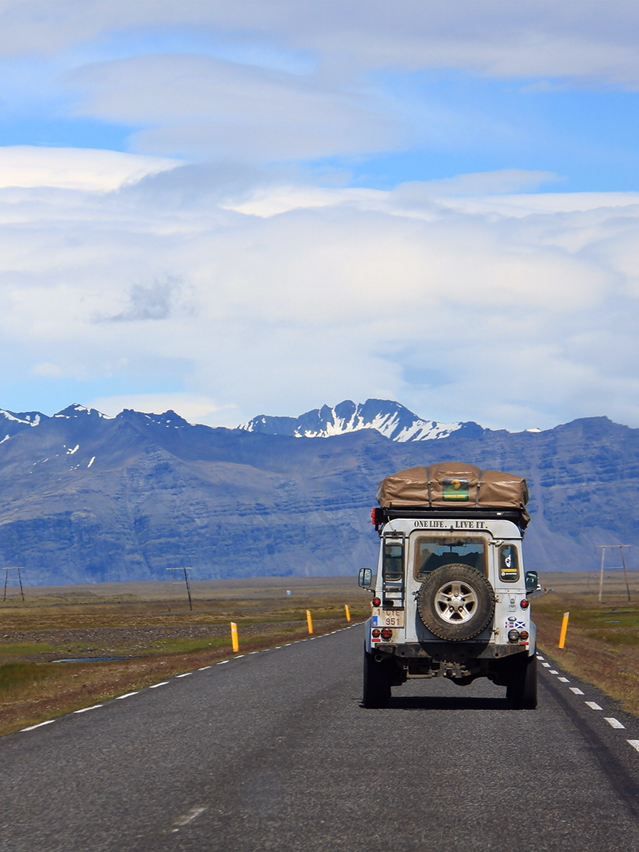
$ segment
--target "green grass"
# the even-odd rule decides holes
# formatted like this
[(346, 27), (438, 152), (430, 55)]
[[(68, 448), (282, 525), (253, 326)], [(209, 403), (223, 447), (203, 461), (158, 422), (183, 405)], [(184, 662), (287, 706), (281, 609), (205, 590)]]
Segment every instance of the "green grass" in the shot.
[(56, 672), (45, 664), (33, 663), (11, 663), (0, 666), (0, 695), (3, 693), (13, 693), (15, 690), (33, 686), (51, 677), (56, 675)]
[(50, 645), (45, 643), (0, 643), (0, 659), (4, 656), (27, 656), (58, 652), (57, 649)]
[(178, 654), (191, 653), (211, 649), (230, 647), (230, 637), (222, 638), (179, 639), (167, 639), (156, 643), (147, 653), (158, 654)]

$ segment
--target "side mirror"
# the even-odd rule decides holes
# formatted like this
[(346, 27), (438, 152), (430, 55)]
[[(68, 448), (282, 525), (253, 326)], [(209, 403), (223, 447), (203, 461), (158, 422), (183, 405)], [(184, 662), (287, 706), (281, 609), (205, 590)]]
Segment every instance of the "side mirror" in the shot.
[(538, 572), (534, 571), (526, 571), (525, 576), (525, 582), (526, 594), (529, 595), (537, 591), (541, 591), (541, 587), (539, 581)]
[(358, 585), (365, 589), (370, 590), (372, 585), (372, 568), (360, 568), (358, 575)]

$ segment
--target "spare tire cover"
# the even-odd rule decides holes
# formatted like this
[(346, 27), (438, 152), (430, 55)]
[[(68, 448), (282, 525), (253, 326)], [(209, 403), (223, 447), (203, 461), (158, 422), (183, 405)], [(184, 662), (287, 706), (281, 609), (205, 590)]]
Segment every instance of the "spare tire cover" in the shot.
[(482, 632), (491, 621), (495, 607), (495, 597), (492, 587), (486, 578), (475, 569), (460, 563), (453, 563), (439, 568), (431, 572), (422, 583), (417, 596), (417, 608), (424, 626), (439, 638), (451, 641), (462, 641), (474, 638)]

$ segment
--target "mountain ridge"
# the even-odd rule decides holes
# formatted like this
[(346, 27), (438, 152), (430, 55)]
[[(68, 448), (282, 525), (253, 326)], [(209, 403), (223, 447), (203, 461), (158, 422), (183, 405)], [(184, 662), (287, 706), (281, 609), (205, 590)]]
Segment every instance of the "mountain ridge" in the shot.
[(347, 432), (323, 441), (190, 424), (172, 411), (149, 415), (129, 409), (110, 419), (79, 406), (72, 406), (35, 424), (36, 411), (19, 423), (6, 417), (0, 428), (13, 424), (19, 430), (0, 445), (0, 566), (22, 564), (25, 578), (34, 585), (166, 578), (168, 568), (190, 564), (196, 577), (227, 577), (352, 574), (363, 565), (374, 565), (376, 541), (368, 520), (380, 479), (397, 470), (448, 460), (467, 460), (487, 469), (502, 469), (528, 478), (533, 520), (526, 537), (527, 563), (542, 570), (595, 568), (598, 543), (639, 543), (639, 431), (601, 417), (579, 419), (543, 432), (471, 431), (457, 430), (444, 439), (396, 442), (371, 429)]

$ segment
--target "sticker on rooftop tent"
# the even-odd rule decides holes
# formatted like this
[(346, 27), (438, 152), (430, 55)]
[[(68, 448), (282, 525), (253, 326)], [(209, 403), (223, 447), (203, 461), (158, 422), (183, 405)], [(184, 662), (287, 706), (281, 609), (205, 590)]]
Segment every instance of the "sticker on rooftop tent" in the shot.
[(469, 481), (464, 479), (448, 479), (443, 481), (443, 500), (462, 502), (460, 501), (467, 501), (470, 499), (469, 488)]

